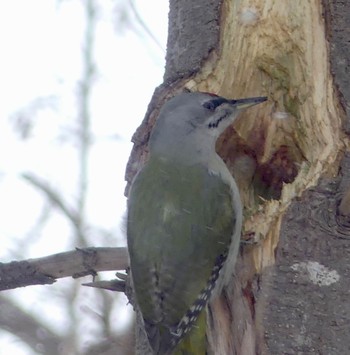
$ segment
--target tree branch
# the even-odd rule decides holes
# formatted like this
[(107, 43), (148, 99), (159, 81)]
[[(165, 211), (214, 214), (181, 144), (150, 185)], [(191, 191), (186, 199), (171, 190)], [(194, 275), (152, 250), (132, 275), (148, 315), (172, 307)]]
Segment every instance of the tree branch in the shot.
[(7, 298), (0, 296), (0, 327), (15, 335), (33, 349), (33, 351), (45, 354), (56, 355), (62, 354), (60, 349), (61, 345), (64, 341), (64, 338), (62, 338), (48, 329), (46, 325), (20, 309), (17, 305)]
[(5, 290), (32, 285), (43, 284), (50, 284), (55, 283), (56, 279), (70, 276), (74, 278), (82, 277), (88, 275), (96, 275), (96, 272), (101, 271), (123, 270), (127, 268), (128, 264), (128, 254), (126, 248), (97, 248), (91, 247), (67, 252), (50, 255), (45, 257), (20, 261), (15, 261), (8, 263), (0, 263), (0, 291)]
[(66, 203), (59, 195), (59, 193), (49, 186), (48, 182), (45, 181), (34, 175), (30, 173), (22, 173), (21, 175), (23, 179), (24, 179), (43, 192), (56, 207), (58, 207), (61, 212), (67, 217), (69, 221), (71, 221), (75, 228), (79, 228), (80, 223), (80, 219), (78, 214), (69, 207)]

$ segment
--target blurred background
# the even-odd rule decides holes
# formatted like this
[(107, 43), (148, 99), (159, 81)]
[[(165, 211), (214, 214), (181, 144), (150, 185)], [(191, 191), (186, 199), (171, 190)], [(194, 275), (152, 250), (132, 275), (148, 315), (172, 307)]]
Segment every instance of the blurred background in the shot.
[[(131, 136), (143, 118), (155, 87), (161, 83), (164, 70), (168, 11), (168, 0), (13, 0), (0, 2), (0, 102), (0, 262), (28, 259), (88, 246), (122, 246), (126, 244), (122, 220), (126, 207), (124, 174), (126, 163), (132, 147)], [(124, 295), (84, 287), (80, 285), (92, 278), (73, 279), (61, 279), (52, 286), (34, 286), (0, 293), (0, 354), (133, 354), (133, 313)], [(103, 278), (113, 278), (114, 274), (104, 273)]]

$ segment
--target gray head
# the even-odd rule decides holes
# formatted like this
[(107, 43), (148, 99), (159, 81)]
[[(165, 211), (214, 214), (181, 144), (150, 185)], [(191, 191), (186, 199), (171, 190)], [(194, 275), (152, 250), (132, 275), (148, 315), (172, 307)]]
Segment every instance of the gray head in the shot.
[(218, 137), (227, 127), (233, 123), (241, 110), (256, 104), (266, 101), (267, 97), (259, 97), (236, 100), (229, 100), (212, 94), (197, 92), (192, 93), (182, 93), (174, 97), (164, 104), (150, 138), (150, 149), (151, 155), (156, 154), (165, 158), (187, 160), (197, 160), (201, 162), (202, 158), (215, 153), (215, 144)]

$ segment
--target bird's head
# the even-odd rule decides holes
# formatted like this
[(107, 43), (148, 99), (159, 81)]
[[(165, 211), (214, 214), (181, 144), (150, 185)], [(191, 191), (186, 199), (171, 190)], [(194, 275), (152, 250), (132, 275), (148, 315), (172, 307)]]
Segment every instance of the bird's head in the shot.
[(182, 158), (187, 156), (191, 159), (196, 155), (207, 152), (208, 149), (215, 151), (215, 143), (217, 139), (224, 130), (233, 123), (240, 112), (244, 109), (259, 103), (266, 101), (267, 97), (259, 97), (231, 100), (208, 93), (194, 92), (192, 93), (182, 93), (174, 97), (164, 104), (150, 139), (150, 150), (166, 156), (168, 154), (174, 158), (181, 155)]

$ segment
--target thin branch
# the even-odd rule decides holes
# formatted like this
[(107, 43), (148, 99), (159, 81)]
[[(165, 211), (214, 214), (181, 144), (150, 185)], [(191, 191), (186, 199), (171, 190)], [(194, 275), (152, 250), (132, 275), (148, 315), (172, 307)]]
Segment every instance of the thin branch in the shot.
[(165, 52), (165, 51), (162, 45), (143, 20), (139, 13), (138, 12), (134, 3), (132, 0), (130, 0), (129, 3), (131, 9), (136, 19), (145, 32), (154, 42), (161, 50), (164, 54)]
[(23, 178), (43, 192), (55, 206), (59, 208), (59, 209), (69, 220), (73, 224), (75, 228), (79, 228), (80, 223), (78, 215), (69, 208), (56, 191), (45, 181), (32, 174), (28, 173), (21, 173), (22, 178)]
[(62, 253), (55, 254), (40, 258), (21, 261), (15, 261), (8, 263), (0, 263), (0, 291), (5, 290), (32, 285), (45, 284), (52, 284), (59, 278), (68, 277), (70, 276), (74, 278), (82, 277), (88, 275), (95, 275), (100, 271), (106, 271), (123, 270), (127, 268), (128, 264), (128, 254), (126, 248), (97, 248), (91, 247)]
[(23, 342), (33, 349), (35, 353), (39, 352), (43, 354), (57, 355), (62, 354), (61, 344), (64, 342), (64, 338), (62, 338), (48, 329), (48, 328), (37, 319), (32, 317), (26, 312), (21, 309), (8, 298), (0, 296), (0, 328), (4, 329), (20, 338)]
[[(86, 19), (87, 23), (84, 35), (83, 62), (83, 76), (80, 83), (80, 94), (79, 98), (80, 112), (79, 122), (81, 135), (80, 136), (79, 162), (80, 166), (78, 205), (81, 225), (80, 228), (84, 228), (84, 219), (88, 186), (88, 172), (89, 154), (91, 143), (91, 115), (89, 106), (91, 99), (91, 95), (95, 70), (94, 60), (93, 56), (95, 39), (96, 13), (96, 5), (94, 0), (88, 0), (85, 4)], [(80, 242), (85, 243), (84, 238), (80, 238)], [(79, 233), (77, 237), (82, 237)]]

